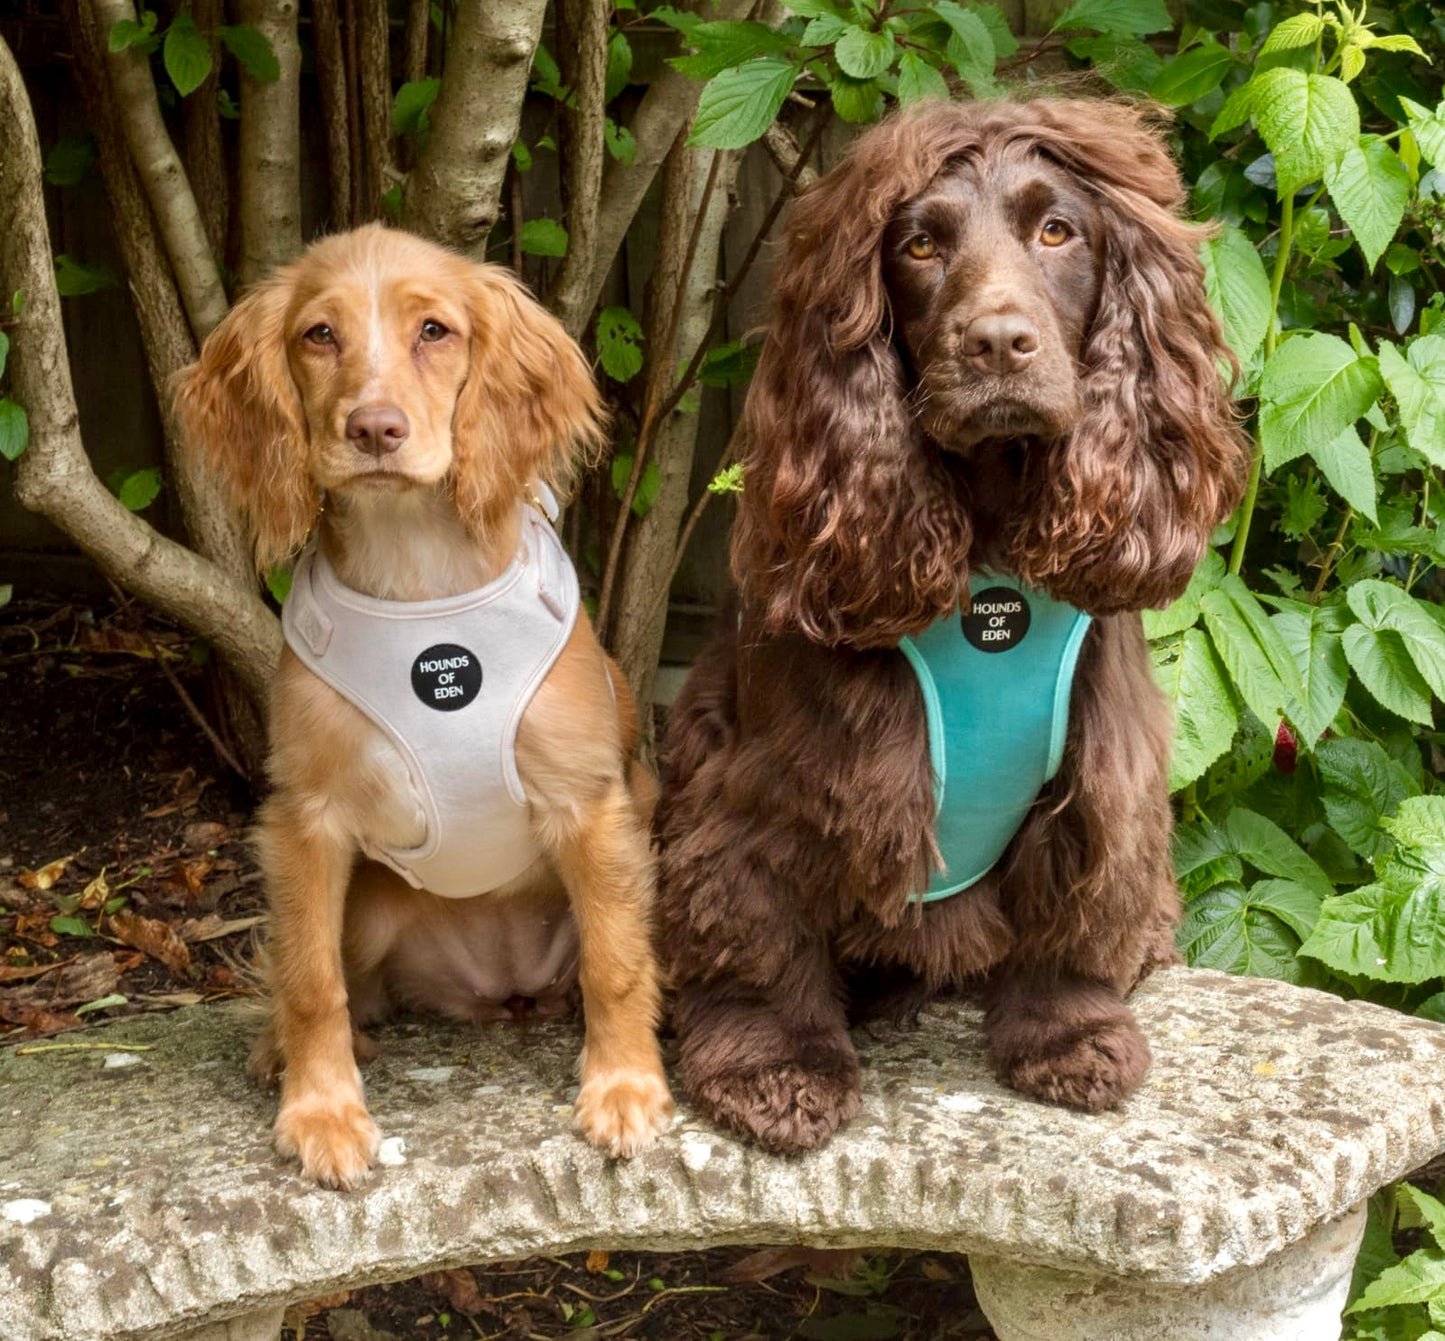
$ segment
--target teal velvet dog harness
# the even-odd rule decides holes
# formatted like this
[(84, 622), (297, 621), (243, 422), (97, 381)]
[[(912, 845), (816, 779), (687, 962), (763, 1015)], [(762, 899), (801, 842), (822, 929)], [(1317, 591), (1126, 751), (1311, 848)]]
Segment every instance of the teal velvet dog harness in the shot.
[(1003, 576), (976, 575), (970, 612), (937, 621), (916, 638), (903, 638), (900, 647), (915, 671), (924, 699), (937, 806), (936, 839), (945, 867), (916, 899), (929, 902), (959, 893), (977, 882), (998, 862), (1045, 783), (1055, 776), (1062, 762), (1073, 676), (1091, 616)]

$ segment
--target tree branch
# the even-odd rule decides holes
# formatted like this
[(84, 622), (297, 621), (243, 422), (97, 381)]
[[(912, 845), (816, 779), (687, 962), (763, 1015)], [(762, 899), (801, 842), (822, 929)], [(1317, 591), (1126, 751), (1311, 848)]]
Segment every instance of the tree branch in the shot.
[(215, 28), (225, 20), (222, 0), (194, 0), (193, 13), (198, 29), (208, 37), (212, 61), (211, 72), (198, 88), (182, 102), (186, 171), (198, 201), (212, 254), (219, 259), (225, 256), (229, 208), (229, 188), (222, 144), (218, 95), (220, 84), (220, 43)]
[(390, 113), (392, 100), (387, 6), (384, 0), (359, 0), (358, 56), (365, 159), (364, 167), (366, 219), (377, 219), (382, 215), (382, 196), (388, 188), (391, 165)]
[[(217, 264), (189, 181), (162, 120), (148, 58), (139, 45), (108, 55), (107, 61), (121, 127), (132, 160), (145, 189), (161, 233), (193, 334), (199, 342), (223, 318), (228, 306)], [(103, 39), (118, 20), (137, 18), (131, 0), (92, 0), (92, 11)]]
[(408, 228), (482, 259), (489, 234), (499, 215), (500, 195), (512, 144), (516, 140), (533, 55), (540, 36), (545, 0), (460, 0), (440, 92), (430, 111), (431, 136), (409, 178), (402, 220)]
[(403, 81), (416, 83), (427, 75), (430, 25), (430, 0), (407, 0), (404, 30)]
[(0, 39), (0, 198), (7, 202), (7, 225), (0, 233), (0, 291), (25, 293), (22, 315), (12, 329), (13, 348), (9, 368), (14, 396), (30, 419), (30, 444), (18, 463), (14, 490), (21, 504), (53, 520), (106, 572), (133, 592), (214, 642), (258, 701), (264, 701), (281, 644), (279, 623), (256, 594), (239, 588), (211, 562), (160, 535), (141, 518), (125, 509), (96, 478), (82, 444), (64, 339), (41, 188), (41, 160), (32, 112), (22, 79), (7, 45)]
[[(636, 154), (630, 166), (614, 159), (606, 165), (599, 201), (594, 263), (582, 304), (589, 312), (596, 306), (618, 251), (644, 197), (683, 125), (690, 121), (700, 97), (704, 82), (692, 79), (666, 66), (652, 82), (639, 104), (629, 127), (636, 143)], [(720, 0), (714, 5), (704, 0), (696, 0), (683, 7), (694, 10), (710, 20), (737, 20), (746, 17), (754, 0)]]
[(326, 134), (331, 228), (344, 231), (352, 225), (351, 196), (351, 150), (348, 123), (347, 70), (343, 50), (337, 0), (313, 0), (312, 11), (313, 42), (322, 113)]
[(240, 160), (241, 282), (249, 285), (293, 257), (301, 250), (300, 189), (300, 52), (297, 30), (299, 0), (237, 0), (237, 15), (267, 37), (280, 65), (280, 77), (270, 84), (254, 80), (243, 70), (241, 76)]
[(605, 95), (608, 22), (612, 0), (557, 0), (557, 51), (563, 82), (573, 92), (572, 106), (562, 108), (563, 196), (569, 249), (546, 303), (574, 338), (580, 336), (595, 303), (588, 304), (590, 278), (594, 265), (599, 198), (605, 159)]

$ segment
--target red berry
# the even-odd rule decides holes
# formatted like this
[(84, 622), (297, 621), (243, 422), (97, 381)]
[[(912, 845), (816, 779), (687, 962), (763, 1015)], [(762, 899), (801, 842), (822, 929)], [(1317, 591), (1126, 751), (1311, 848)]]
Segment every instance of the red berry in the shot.
[(1277, 730), (1273, 756), (1275, 766), (1281, 773), (1291, 774), (1296, 770), (1298, 742), (1297, 737), (1287, 722), (1281, 721)]

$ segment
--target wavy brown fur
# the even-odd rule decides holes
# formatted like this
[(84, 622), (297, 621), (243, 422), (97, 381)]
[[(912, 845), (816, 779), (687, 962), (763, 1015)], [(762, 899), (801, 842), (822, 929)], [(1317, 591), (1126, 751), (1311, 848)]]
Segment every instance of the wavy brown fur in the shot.
[[(746, 409), (746, 480), (732, 551), (743, 607), (699, 662), (672, 711), (658, 814), (665, 952), (671, 956), (684, 1077), (695, 1099), (716, 1119), (779, 1151), (812, 1148), (858, 1107), (859, 1073), (846, 1025), (862, 994), (900, 999), (900, 973), (930, 993), (974, 982), (987, 990), (986, 1041), (1001, 1077), (1029, 1094), (1089, 1109), (1109, 1107), (1139, 1084), (1150, 1055), (1123, 997), (1153, 965), (1171, 962), (1178, 903), (1169, 863), (1168, 708), (1152, 683), (1138, 609), (1175, 597), (1239, 495), (1247, 455), (1219, 370), (1232, 362), (1204, 296), (1196, 229), (1175, 215), (1184, 195), (1159, 131), (1140, 109), (1116, 104), (1047, 99), (1030, 103), (930, 104), (872, 130), (794, 206), (775, 286), (774, 316)], [(1042, 164), (1086, 200), (1094, 233), (1076, 268), (1092, 294), (1063, 366), (1073, 417), (1054, 437), (983, 441), (964, 450), (946, 441), (947, 406), (921, 390), (933, 355), (908, 343), (914, 325), (889, 247), (901, 211), (965, 164)], [(958, 607), (977, 564), (1003, 567), (1096, 615), (1076, 675), (1064, 763), (996, 868), (966, 892), (927, 906), (910, 901), (937, 864), (926, 726), (916, 680), (895, 645)]]

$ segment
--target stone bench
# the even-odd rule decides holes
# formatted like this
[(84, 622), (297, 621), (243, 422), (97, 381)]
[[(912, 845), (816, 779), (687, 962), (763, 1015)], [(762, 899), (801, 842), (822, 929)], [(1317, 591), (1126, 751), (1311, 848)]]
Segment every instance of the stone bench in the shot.
[(734, 1243), (904, 1247), (969, 1253), (980, 1302), (1002, 1340), (1324, 1341), (1336, 1337), (1368, 1195), (1445, 1150), (1445, 1027), (1285, 985), (1183, 969), (1156, 976), (1134, 998), (1156, 1059), (1145, 1087), (1118, 1112), (1091, 1117), (1030, 1102), (994, 1083), (981, 1054), (976, 1010), (952, 1003), (929, 1008), (918, 1029), (861, 1037), (865, 1109), (825, 1150), (796, 1160), (765, 1157), (684, 1111), (670, 1135), (635, 1161), (610, 1165), (569, 1131), (577, 1026), (467, 1029), (410, 1021), (387, 1027), (366, 1084), (388, 1159), (364, 1190), (346, 1195), (314, 1189), (274, 1158), (267, 1140), (273, 1102), (245, 1079), (246, 1013), (224, 1005), (126, 1021), (53, 1041), (94, 1047), (0, 1055), (0, 1337), (13, 1341), (186, 1337), (196, 1341), (274, 1341), (287, 1302), (447, 1267), (594, 1248), (679, 1250)]

